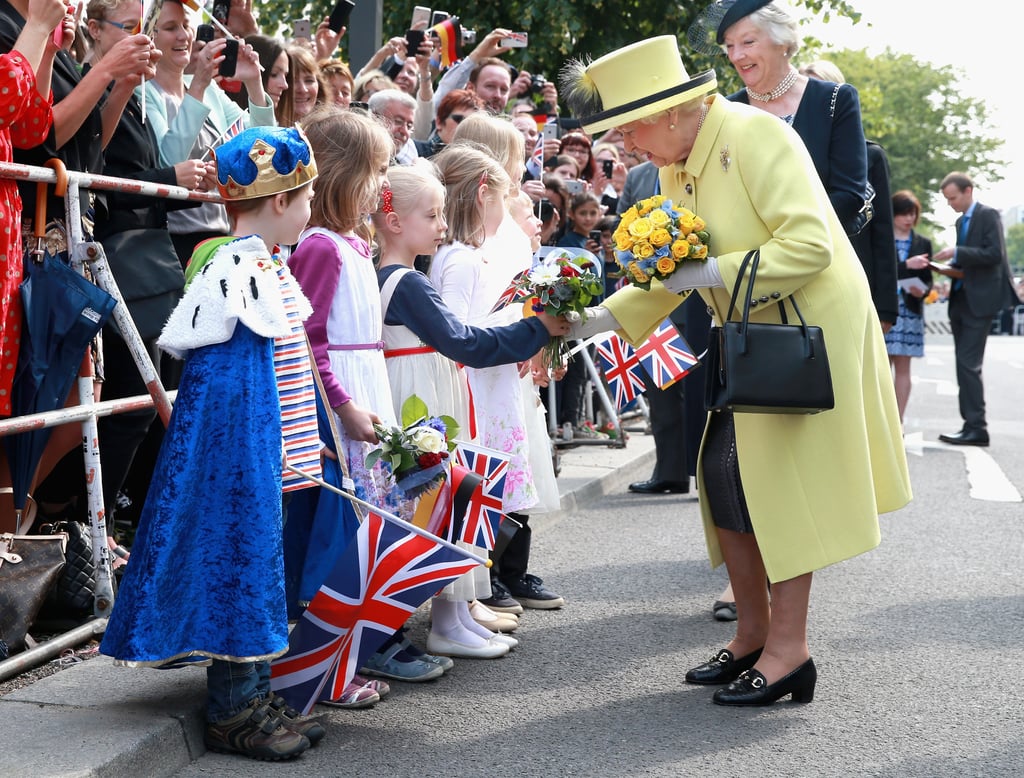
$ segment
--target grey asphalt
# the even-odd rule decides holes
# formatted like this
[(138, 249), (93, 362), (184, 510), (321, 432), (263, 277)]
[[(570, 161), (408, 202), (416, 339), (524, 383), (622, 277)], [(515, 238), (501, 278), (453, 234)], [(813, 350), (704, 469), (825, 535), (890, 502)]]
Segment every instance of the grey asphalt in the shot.
[[(729, 709), (710, 704), (711, 689), (683, 684), (683, 673), (729, 641), (733, 626), (712, 621), (709, 608), (725, 581), (724, 571), (709, 568), (694, 496), (638, 496), (624, 491), (629, 480), (647, 477), (653, 458), (650, 437), (634, 433), (625, 449), (587, 447), (565, 452), (561, 482), (569, 510), (535, 520), (533, 568), (568, 601), (563, 610), (523, 614), (519, 648), (498, 661), (457, 660), (455, 671), (427, 685), (393, 684), (392, 695), (370, 710), (326, 712), (327, 738), (293, 763), (269, 764), (201, 752), (202, 671), (124, 671), (96, 658), (0, 699), (0, 776), (420, 776), (1024, 776), (1024, 705), (1019, 677), (1024, 660), (1024, 503), (993, 500), (993, 494), (1024, 493), (1024, 421), (1019, 410), (1024, 371), (1024, 338), (991, 338), (985, 370), (992, 448), (969, 452), (936, 443), (936, 435), (958, 429), (950, 338), (929, 335), (927, 357), (914, 363), (915, 386), (906, 423), (915, 501), (881, 520), (883, 540), (879, 549), (815, 574), (809, 640), (820, 674), (814, 702), (806, 706), (786, 702), (764, 709)], [(412, 619), (413, 637), (424, 635), (425, 615)]]

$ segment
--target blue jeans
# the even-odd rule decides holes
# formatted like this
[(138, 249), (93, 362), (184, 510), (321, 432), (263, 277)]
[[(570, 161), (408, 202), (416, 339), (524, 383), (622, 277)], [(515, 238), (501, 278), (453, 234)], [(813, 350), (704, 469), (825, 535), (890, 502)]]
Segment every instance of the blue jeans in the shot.
[(207, 721), (214, 723), (222, 722), (238, 714), (254, 699), (262, 699), (270, 694), (270, 665), (269, 661), (251, 662), (232, 662), (214, 659), (207, 669)]

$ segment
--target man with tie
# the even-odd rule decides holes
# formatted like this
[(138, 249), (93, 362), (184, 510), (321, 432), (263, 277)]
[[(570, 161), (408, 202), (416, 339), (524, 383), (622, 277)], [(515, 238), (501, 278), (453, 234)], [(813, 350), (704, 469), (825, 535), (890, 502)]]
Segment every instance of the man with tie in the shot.
[(952, 209), (962, 216), (956, 221), (957, 237), (956, 246), (944, 248), (934, 255), (934, 262), (950, 261), (947, 265), (932, 267), (952, 279), (948, 311), (953, 336), (960, 411), (964, 424), (958, 433), (938, 435), (941, 441), (956, 445), (988, 446), (990, 440), (986, 425), (982, 375), (982, 367), (986, 343), (994, 316), (1013, 302), (1013, 289), (1000, 215), (997, 210), (973, 200), (973, 181), (964, 173), (955, 172), (947, 175), (940, 184), (940, 191)]

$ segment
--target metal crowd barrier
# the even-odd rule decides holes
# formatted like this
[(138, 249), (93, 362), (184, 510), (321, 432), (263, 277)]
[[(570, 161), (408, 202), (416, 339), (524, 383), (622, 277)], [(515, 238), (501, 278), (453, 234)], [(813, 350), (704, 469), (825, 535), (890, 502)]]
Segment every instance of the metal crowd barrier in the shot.
[[(54, 159), (44, 168), (11, 163), (0, 163), (0, 177), (37, 183), (41, 190), (52, 184), (65, 203), (68, 250), (72, 267), (81, 272), (88, 266), (93, 282), (117, 300), (113, 318), (147, 387), (148, 395), (103, 402), (94, 402), (91, 360), (85, 359), (78, 378), (79, 406), (0, 420), (0, 436), (76, 422), (81, 422), (87, 486), (87, 505), (96, 581), (94, 600), (93, 619), (74, 629), (0, 662), (0, 681), (13, 676), (103, 631), (114, 603), (110, 553), (107, 546), (106, 517), (103, 502), (101, 468), (96, 419), (114, 413), (156, 407), (160, 419), (167, 425), (171, 411), (171, 398), (164, 388), (111, 272), (101, 244), (84, 240), (80, 209), (80, 190), (87, 189), (113, 191), (179, 200), (222, 202), (216, 193), (197, 192), (179, 187), (65, 170), (60, 160)], [(45, 192), (40, 191), (39, 200), (45, 204)]]

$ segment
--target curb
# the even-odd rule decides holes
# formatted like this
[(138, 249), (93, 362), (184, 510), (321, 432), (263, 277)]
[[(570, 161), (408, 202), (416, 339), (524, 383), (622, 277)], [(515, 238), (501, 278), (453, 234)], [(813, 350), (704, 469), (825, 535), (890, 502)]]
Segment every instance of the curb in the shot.
[[(205, 695), (205, 671), (201, 668), (184, 668), (171, 672), (153, 669), (133, 670), (114, 666), (112, 658), (99, 656), (0, 697), (0, 719), (3, 723), (5, 745), (0, 750), (0, 774), (7, 778), (121, 778), (173, 776), (207, 752), (203, 742)], [(651, 437), (637, 435), (633, 449), (576, 449), (564, 460), (560, 483), (561, 509), (531, 517), (531, 526), (539, 530), (572, 516), (601, 497), (619, 491), (654, 464), (655, 454)]]

